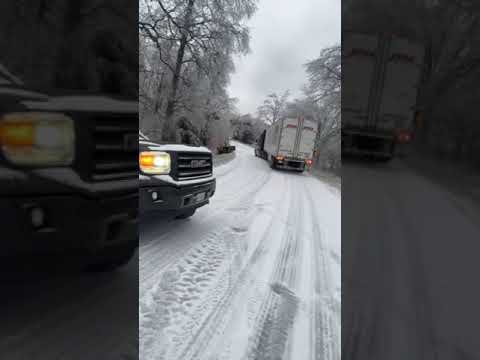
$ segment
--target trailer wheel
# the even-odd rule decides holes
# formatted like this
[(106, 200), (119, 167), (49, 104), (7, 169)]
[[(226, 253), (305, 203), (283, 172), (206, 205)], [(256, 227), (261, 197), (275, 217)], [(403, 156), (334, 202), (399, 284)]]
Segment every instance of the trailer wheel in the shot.
[(395, 154), (391, 153), (388, 155), (380, 156), (376, 158), (378, 162), (379, 161), (382, 162), (387, 163), (391, 161), (393, 159), (394, 155)]
[(270, 168), (275, 169), (276, 169), (276, 165), (274, 160), (272, 156), (269, 161), (270, 167)]

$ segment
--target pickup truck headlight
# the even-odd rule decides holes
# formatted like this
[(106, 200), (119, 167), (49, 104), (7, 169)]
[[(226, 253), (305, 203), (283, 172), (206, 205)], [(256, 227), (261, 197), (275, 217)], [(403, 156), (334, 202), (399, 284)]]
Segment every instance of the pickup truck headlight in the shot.
[(75, 151), (75, 137), (73, 120), (69, 117), (63, 114), (57, 113), (30, 112), (26, 113), (12, 113), (4, 115), (0, 119), (0, 146), (4, 156), (10, 162), (15, 165), (36, 167), (55, 166), (68, 166), (73, 162)]
[(139, 155), (139, 166), (142, 172), (147, 174), (160, 175), (164, 175), (169, 173), (171, 168), (171, 159), (169, 154), (165, 152), (141, 152)]

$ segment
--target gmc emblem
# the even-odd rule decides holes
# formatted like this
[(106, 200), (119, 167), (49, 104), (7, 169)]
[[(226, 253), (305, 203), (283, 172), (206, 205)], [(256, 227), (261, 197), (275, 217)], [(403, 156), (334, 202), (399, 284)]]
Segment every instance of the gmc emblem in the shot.
[(207, 164), (206, 160), (192, 160), (191, 163), (191, 168), (196, 168), (203, 167)]

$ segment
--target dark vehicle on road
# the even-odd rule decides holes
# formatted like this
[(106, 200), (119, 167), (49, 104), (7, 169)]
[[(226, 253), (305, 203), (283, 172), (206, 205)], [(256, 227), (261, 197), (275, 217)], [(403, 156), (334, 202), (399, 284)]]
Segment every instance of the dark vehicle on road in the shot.
[(15, 264), (20, 260), (31, 259), (57, 262), (78, 259), (81, 263), (99, 270), (112, 270), (127, 263), (133, 256), (138, 246), (138, 187), (137, 154), (138, 109), (137, 102), (116, 99), (106, 96), (82, 94), (51, 96), (26, 89), (22, 82), (0, 65), (0, 199), (2, 237), (4, 249), (2, 253), (2, 265), (12, 259)]
[(164, 216), (171, 216), (182, 219), (190, 217), (195, 213), (196, 209), (209, 203), (209, 199), (214, 195), (216, 188), (216, 181), (213, 175), (212, 153), (206, 148), (189, 146), (177, 144), (161, 144), (151, 141), (140, 132), (139, 137), (140, 199), (140, 214), (160, 214)]
[(228, 141), (227, 140), (224, 144), (218, 147), (217, 148), (217, 153), (220, 154), (225, 154), (234, 152), (236, 149), (237, 148), (233, 145), (230, 145)]

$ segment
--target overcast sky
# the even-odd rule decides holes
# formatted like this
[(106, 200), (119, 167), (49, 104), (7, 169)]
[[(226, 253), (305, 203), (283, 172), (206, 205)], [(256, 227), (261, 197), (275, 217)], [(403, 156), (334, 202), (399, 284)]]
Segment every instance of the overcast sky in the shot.
[(230, 96), (238, 99), (237, 107), (242, 114), (248, 112), (255, 114), (257, 108), (268, 94), (275, 92), (280, 93), (290, 88), (293, 95), (300, 96), (302, 86), (306, 81), (306, 73), (303, 64), (309, 60), (316, 58), (324, 47), (339, 43), (341, 38), (341, 0), (260, 0), (258, 9), (254, 16), (249, 23), (251, 34), (251, 52), (245, 56), (235, 56), (236, 72), (232, 74), (229, 89)]

